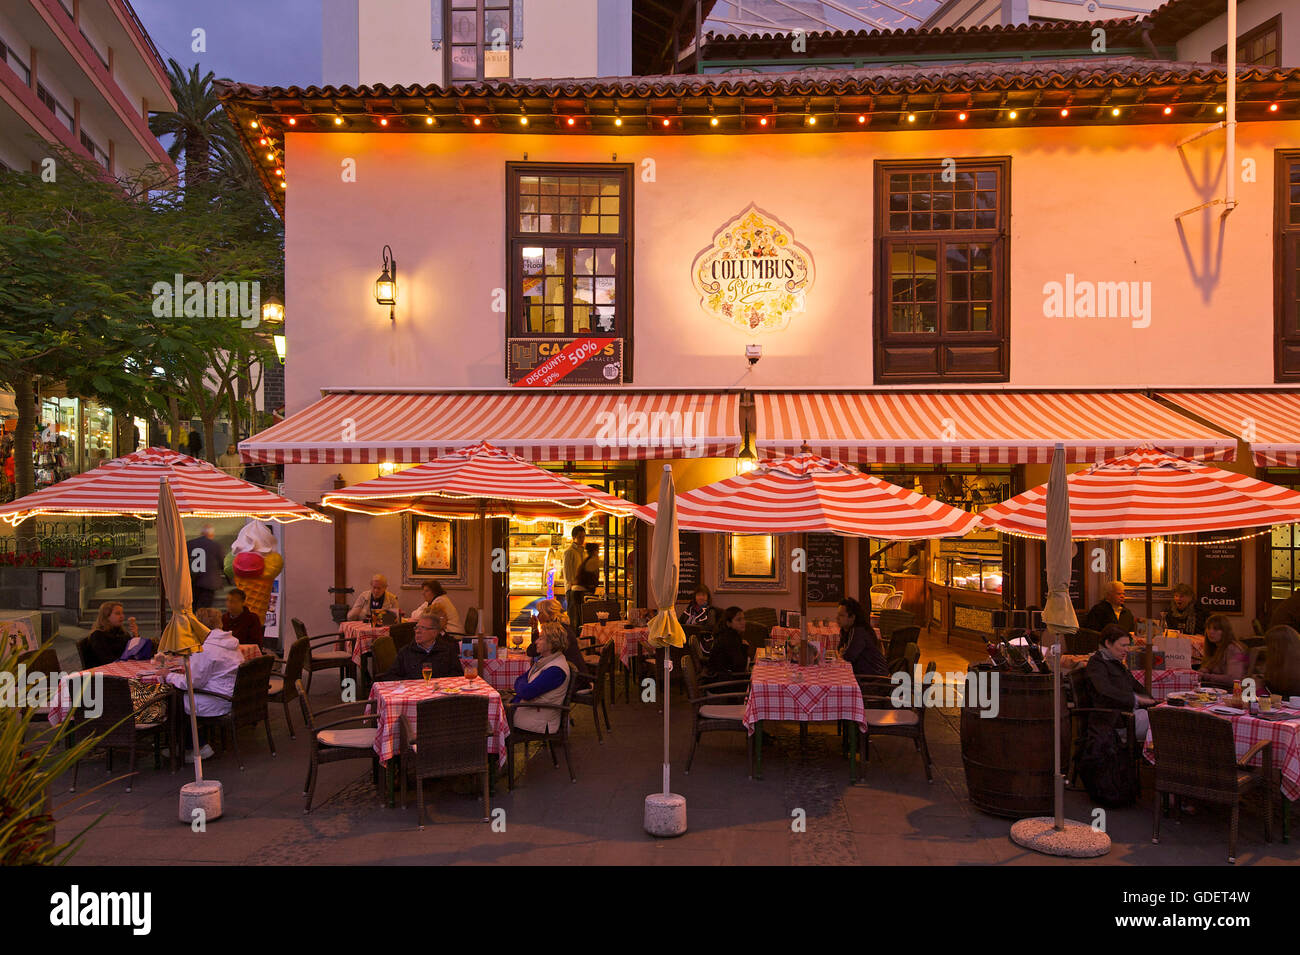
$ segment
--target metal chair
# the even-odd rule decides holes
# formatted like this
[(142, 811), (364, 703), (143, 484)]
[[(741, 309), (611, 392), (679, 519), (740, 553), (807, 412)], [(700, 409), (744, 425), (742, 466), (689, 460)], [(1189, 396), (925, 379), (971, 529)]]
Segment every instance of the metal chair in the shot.
[(689, 774), (700, 737), (707, 732), (719, 731), (740, 732), (746, 736), (748, 776), (753, 779), (753, 739), (743, 722), (745, 698), (747, 694), (748, 680), (742, 680), (711, 684), (707, 687), (701, 686), (693, 658), (688, 655), (681, 664), (688, 700), (694, 709), (693, 740), (684, 771)]
[(614, 640), (610, 640), (602, 647), (594, 674), (574, 672), (571, 678), (579, 684), (573, 695), (572, 702), (573, 706), (590, 706), (599, 742), (604, 743), (597, 706), (604, 717), (606, 730), (610, 728), (606, 697), (606, 684), (611, 695), (613, 691)]
[(406, 806), (406, 786), (408, 773), (414, 776), (416, 785), (417, 819), (421, 830), (425, 829), (424, 779), (475, 774), (481, 778), (484, 823), (490, 820), (488, 752), (487, 742), (490, 734), (488, 715), (489, 698), (485, 696), (468, 694), (460, 696), (420, 701), (416, 708), (416, 724), (413, 728), (405, 715), (399, 720), (399, 741), (402, 806)]
[[(170, 698), (166, 717), (160, 721), (139, 724), (136, 719), (153, 703), (137, 710), (133, 704), (129, 682), (126, 678), (104, 675), (102, 679), (102, 692), (97, 716), (89, 716), (84, 704), (76, 707), (70, 717), (75, 720), (73, 732), (78, 735), (104, 733), (93, 748), (106, 750), (106, 764), (108, 772), (112, 773), (112, 755), (114, 749), (126, 749), (128, 753), (128, 771), (126, 777), (126, 792), (130, 794), (135, 773), (137, 745), (141, 738), (153, 737), (156, 769), (161, 768), (161, 739), (163, 733), (168, 733), (172, 768), (175, 772), (178, 748), (176, 744)], [(71, 791), (76, 791), (78, 773), (81, 760), (75, 762)]]
[[(306, 727), (311, 739), (308, 775), (304, 787), (305, 805), (304, 812), (310, 812), (319, 766), (325, 763), (350, 759), (369, 758), (372, 765), (372, 782), (379, 787), (379, 768), (378, 755), (374, 749), (376, 733), (376, 715), (363, 712), (369, 705), (369, 700), (335, 705), (313, 712), (305, 689), (299, 679), (296, 688)], [(341, 711), (349, 711), (352, 715), (339, 717), (317, 726), (314, 718)], [(350, 724), (361, 724), (352, 728), (342, 729)]]
[(292, 618), (291, 623), (298, 639), (307, 638), (310, 642), (311, 652), (307, 666), (308, 678), (307, 682), (309, 687), (316, 671), (339, 668), (341, 677), (351, 677), (355, 682), (357, 675), (357, 669), (351, 658), (351, 651), (345, 648), (340, 649), (338, 645), (342, 636), (341, 631), (309, 637), (304, 623), (299, 618)]
[(245, 768), (237, 741), (238, 729), (262, 722), (271, 755), (275, 757), (276, 753), (270, 728), (268, 711), (269, 687), (274, 657), (264, 655), (242, 663), (238, 668), (233, 691), (229, 696), (204, 689), (195, 689), (193, 694), (229, 701), (232, 707), (228, 713), (214, 716), (197, 716), (198, 726), (212, 726), (221, 730), (224, 742), (227, 731), (241, 772)]
[[(889, 677), (861, 675), (856, 678), (863, 693), (867, 730), (862, 749), (864, 762), (869, 761), (869, 747), (871, 736), (898, 736), (912, 739), (918, 752), (922, 755), (927, 782), (933, 783), (932, 764), (925, 735), (925, 705), (913, 705), (895, 706), (892, 695), (897, 687)], [(936, 661), (932, 660), (926, 665), (925, 676), (935, 673), (937, 668)]]
[(268, 701), (281, 703), (291, 740), (296, 739), (290, 714), (289, 704), (297, 695), (296, 685), (305, 669), (311, 654), (310, 641), (305, 638), (299, 638), (291, 645), (288, 653), (283, 661), (275, 659), (268, 689)]
[[(1153, 843), (1159, 844), (1161, 814), (1167, 809), (1168, 795), (1231, 806), (1228, 862), (1235, 865), (1241, 801), (1249, 792), (1262, 787), (1265, 801), (1265, 840), (1271, 842), (1274, 789), (1271, 740), (1260, 740), (1238, 759), (1236, 753), (1232, 723), (1208, 713), (1173, 707), (1158, 707), (1148, 711), (1155, 755), (1155, 773), (1153, 811)], [(1261, 769), (1249, 768), (1250, 759), (1262, 751), (1263, 761)]]

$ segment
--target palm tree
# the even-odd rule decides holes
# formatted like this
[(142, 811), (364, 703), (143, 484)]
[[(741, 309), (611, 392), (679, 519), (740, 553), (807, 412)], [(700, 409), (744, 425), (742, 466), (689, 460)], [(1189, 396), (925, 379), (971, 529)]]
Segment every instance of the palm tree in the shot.
[(214, 168), (228, 165), (232, 156), (242, 152), (234, 128), (222, 107), (214, 86), (215, 77), (211, 71), (200, 77), (197, 63), (187, 73), (175, 59), (169, 58), (168, 67), (172, 93), (177, 105), (177, 110), (152, 114), (149, 121), (151, 131), (158, 137), (169, 136), (173, 138), (166, 151), (174, 163), (183, 157), (185, 189), (212, 181)]

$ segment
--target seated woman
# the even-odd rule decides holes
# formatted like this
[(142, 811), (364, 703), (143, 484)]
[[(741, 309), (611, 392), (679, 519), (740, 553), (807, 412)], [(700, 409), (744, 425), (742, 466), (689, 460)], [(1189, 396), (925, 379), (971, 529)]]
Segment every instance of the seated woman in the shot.
[(538, 655), (528, 672), (519, 676), (515, 684), (514, 701), (523, 705), (512, 707), (511, 727), (537, 733), (558, 733), (563, 715), (560, 711), (541, 707), (563, 705), (572, 675), (564, 653), (569, 640), (565, 626), (556, 619), (540, 625), (538, 639)]
[(878, 638), (870, 623), (869, 616), (861, 604), (855, 598), (846, 598), (839, 603), (837, 621), (840, 629), (839, 650), (841, 657), (852, 665), (855, 675), (887, 675), (888, 666), (880, 646)]
[(446, 621), (446, 632), (454, 634), (464, 634), (464, 629), (461, 616), (440, 582), (433, 580), (423, 582), (421, 587), (424, 601), (414, 612), (412, 619), (418, 620), (423, 614), (435, 610), (442, 614)]
[(742, 609), (736, 605), (728, 608), (722, 613), (721, 623), (714, 636), (707, 660), (710, 675), (717, 676), (733, 673), (743, 673), (747, 667), (748, 655), (743, 638), (746, 623)]
[(154, 654), (152, 642), (141, 637), (134, 619), (126, 620), (122, 603), (109, 601), (101, 605), (95, 626), (88, 638), (90, 653), (90, 666), (99, 666), (125, 659), (149, 660)]
[(537, 613), (532, 619), (532, 640), (526, 652), (529, 657), (537, 657), (539, 653), (539, 637), (542, 626), (548, 623), (557, 622), (564, 628), (567, 638), (564, 651), (565, 657), (574, 671), (582, 673), (590, 672), (590, 668), (579, 647), (569, 616), (565, 613), (559, 600), (553, 599), (544, 599), (537, 604)]
[(1272, 694), (1280, 694), (1287, 697), (1300, 696), (1300, 634), (1290, 626), (1276, 626), (1269, 629), (1265, 635), (1265, 664), (1263, 670), (1264, 684)]
[[(1088, 716), (1079, 764), (1081, 776), (1090, 796), (1101, 805), (1115, 807), (1133, 804), (1139, 791), (1138, 776), (1127, 746), (1122, 745), (1124, 718), (1118, 713), (1092, 712)], [(1130, 636), (1119, 624), (1109, 624), (1103, 628), (1098, 648), (1086, 665), (1087, 705), (1133, 714), (1138, 745), (1146, 738), (1149, 722), (1146, 710), (1139, 708), (1152, 702), (1126, 665)]]
[(1200, 672), (1204, 675), (1223, 678), (1218, 680), (1202, 680), (1211, 684), (1224, 683), (1228, 685), (1243, 678), (1247, 673), (1250, 654), (1249, 648), (1234, 634), (1232, 623), (1225, 615), (1214, 615), (1205, 620), (1205, 632), (1206, 642)]
[(711, 633), (718, 628), (718, 612), (712, 604), (710, 589), (705, 585), (701, 583), (696, 589), (691, 602), (679, 615), (679, 622), (684, 626), (697, 627), (704, 631)]

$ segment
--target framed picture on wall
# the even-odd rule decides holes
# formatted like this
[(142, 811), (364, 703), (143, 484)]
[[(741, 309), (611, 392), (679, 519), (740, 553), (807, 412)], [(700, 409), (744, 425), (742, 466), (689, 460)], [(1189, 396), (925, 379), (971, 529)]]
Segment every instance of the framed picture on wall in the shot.
[(402, 519), (403, 525), (402, 544), (403, 588), (418, 588), (423, 581), (435, 579), (449, 586), (468, 586), (467, 571), (466, 522), (417, 515), (403, 514)]
[(786, 573), (788, 548), (782, 536), (726, 534), (720, 539), (719, 553), (718, 590), (724, 592), (781, 592), (787, 590), (787, 578)]

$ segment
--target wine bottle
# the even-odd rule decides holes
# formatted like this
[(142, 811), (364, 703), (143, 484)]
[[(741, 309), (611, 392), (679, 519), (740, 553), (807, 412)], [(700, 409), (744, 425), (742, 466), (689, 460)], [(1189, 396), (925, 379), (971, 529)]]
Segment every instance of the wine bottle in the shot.
[(1003, 651), (1001, 644), (997, 642), (987, 642), (986, 647), (989, 657), (995, 669), (1004, 670), (1009, 668), (1009, 662), (1006, 655)]

